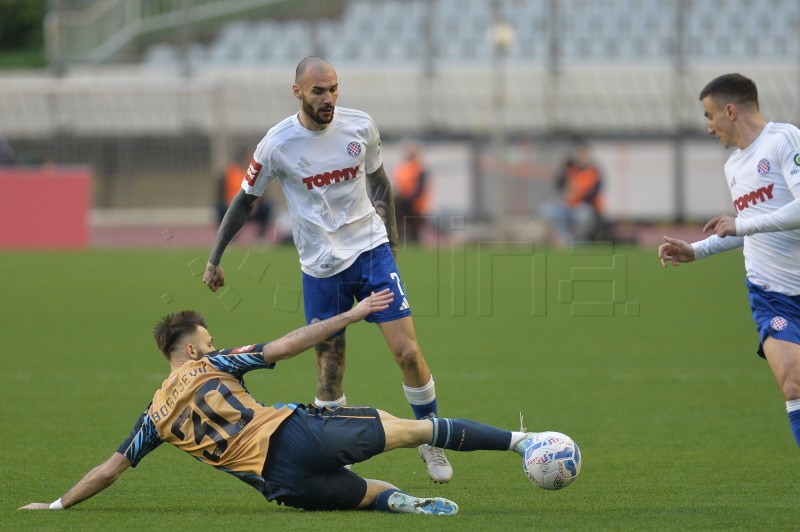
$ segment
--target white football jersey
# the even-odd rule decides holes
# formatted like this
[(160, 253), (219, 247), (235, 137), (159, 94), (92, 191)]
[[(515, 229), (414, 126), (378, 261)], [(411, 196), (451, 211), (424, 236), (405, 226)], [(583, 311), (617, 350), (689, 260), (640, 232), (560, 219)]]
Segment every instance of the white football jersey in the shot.
[(323, 131), (316, 132), (303, 128), (296, 114), (287, 118), (268, 131), (255, 150), (253, 162), (242, 184), (245, 193), (261, 196), (268, 182), (274, 179), (280, 180), (291, 217), (293, 238), (300, 256), (301, 270), (315, 277), (328, 277), (342, 271), (352, 264), (361, 253), (389, 241), (385, 225), (375, 210), (367, 194), (366, 174), (375, 172), (382, 165), (381, 142), (377, 128), (369, 115), (358, 110), (336, 107), (332, 121)]
[[(724, 165), (724, 173), (732, 195), (736, 216), (737, 235), (743, 235), (745, 266), (749, 280), (767, 290), (788, 295), (800, 295), (800, 199), (800, 165), (800, 129), (790, 124), (769, 122), (755, 141), (748, 148), (735, 150)], [(694, 245), (696, 254), (700, 258), (714, 252), (716, 247), (722, 249), (735, 242), (739, 237), (711, 238)]]

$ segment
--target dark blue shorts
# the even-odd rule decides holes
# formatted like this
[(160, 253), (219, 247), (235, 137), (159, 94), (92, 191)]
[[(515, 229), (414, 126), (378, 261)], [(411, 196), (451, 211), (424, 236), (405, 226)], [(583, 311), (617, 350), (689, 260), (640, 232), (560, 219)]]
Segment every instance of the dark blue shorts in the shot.
[(312, 404), (306, 407), (300, 406), (282, 424), (271, 438), (268, 455), (263, 473), (265, 480), (263, 494), (268, 500), (294, 507), (309, 510), (351, 510), (357, 508), (366, 493), (367, 485), (365, 480), (343, 466), (361, 462), (383, 452), (385, 445), (385, 433), (377, 410), (365, 407), (353, 407), (319, 408)]
[(800, 296), (789, 296), (765, 290), (746, 280), (752, 315), (757, 327), (760, 338), (757, 354), (764, 358), (763, 344), (768, 336), (798, 344), (800, 344)]
[(355, 300), (360, 301), (374, 292), (378, 292), (389, 287), (394, 294), (394, 301), (388, 309), (370, 315), (364, 320), (373, 323), (389, 322), (412, 315), (399, 274), (397, 266), (388, 244), (384, 243), (376, 248), (363, 252), (349, 268), (328, 278), (317, 278), (302, 272), (304, 307), (307, 323), (332, 317), (352, 308)]

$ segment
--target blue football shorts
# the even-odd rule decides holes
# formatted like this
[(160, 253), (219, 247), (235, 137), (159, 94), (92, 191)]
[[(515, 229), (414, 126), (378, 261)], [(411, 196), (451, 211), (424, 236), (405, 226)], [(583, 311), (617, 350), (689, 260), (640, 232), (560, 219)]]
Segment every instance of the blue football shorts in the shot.
[(262, 492), (268, 500), (294, 507), (309, 510), (351, 510), (357, 508), (366, 493), (367, 485), (365, 480), (343, 466), (364, 461), (382, 452), (385, 447), (385, 434), (377, 409), (365, 407), (351, 407), (319, 408), (311, 404), (307, 406), (300, 406), (282, 424), (270, 440), (268, 455), (263, 473), (265, 484)]
[[(388, 244), (384, 243), (373, 249), (363, 252), (349, 268), (328, 278), (317, 278), (302, 272), (304, 309), (307, 323), (327, 319), (352, 308), (355, 300), (360, 301), (374, 292), (378, 292), (389, 287), (394, 295), (394, 300), (388, 309), (370, 314), (365, 320), (372, 323), (380, 323), (392, 321), (411, 315), (411, 313), (397, 266)], [(343, 333), (341, 331), (333, 336)]]
[(800, 296), (789, 296), (765, 290), (746, 280), (751, 310), (760, 338), (757, 354), (765, 359), (763, 344), (768, 336), (793, 343), (800, 344)]

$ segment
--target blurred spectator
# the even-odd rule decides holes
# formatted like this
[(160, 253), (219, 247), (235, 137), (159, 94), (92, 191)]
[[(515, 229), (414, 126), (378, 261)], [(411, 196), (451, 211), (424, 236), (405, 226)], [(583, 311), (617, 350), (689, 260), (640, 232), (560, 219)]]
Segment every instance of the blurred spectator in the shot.
[[(251, 161), (249, 152), (243, 150), (237, 160), (231, 161), (227, 166), (224, 174), (220, 181), (216, 206), (218, 226), (220, 224), (233, 198), (238, 192)], [(272, 212), (272, 206), (266, 195), (262, 195), (255, 204), (249, 220), (258, 224), (258, 237), (263, 238), (266, 234)]]
[(16, 164), (17, 160), (10, 146), (4, 136), (0, 133), (0, 166), (8, 166)]
[(424, 226), (430, 203), (427, 184), (427, 170), (420, 157), (420, 144), (414, 141), (408, 141), (404, 147), (405, 153), (405, 159), (395, 167), (393, 173), (395, 211), (398, 224), (399, 239), (414, 242), (419, 242), (420, 233)]
[(594, 240), (602, 225), (603, 199), (601, 192), (602, 184), (602, 174), (592, 157), (589, 145), (582, 141), (575, 145), (556, 181), (556, 187), (561, 195), (561, 200), (546, 203), (541, 207), (542, 216), (552, 225), (554, 244), (564, 246), (574, 242)]

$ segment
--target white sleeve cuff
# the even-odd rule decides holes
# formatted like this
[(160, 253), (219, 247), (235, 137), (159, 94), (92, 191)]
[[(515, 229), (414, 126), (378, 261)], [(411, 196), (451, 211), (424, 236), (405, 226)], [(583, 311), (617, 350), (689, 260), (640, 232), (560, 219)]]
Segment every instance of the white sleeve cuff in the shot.
[(694, 252), (695, 260), (699, 260), (707, 257), (709, 255), (705, 251), (705, 246), (702, 245), (702, 241), (698, 241), (691, 244)]

